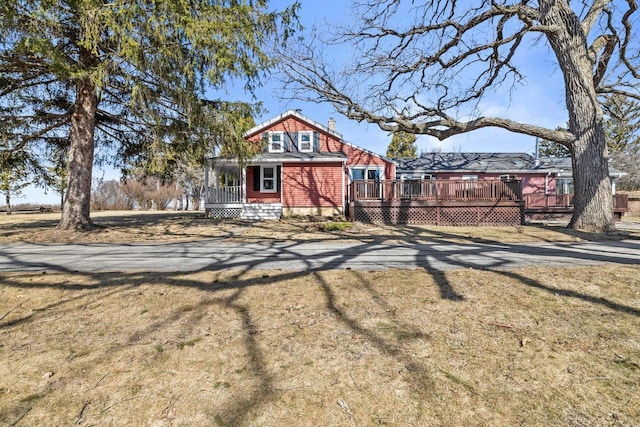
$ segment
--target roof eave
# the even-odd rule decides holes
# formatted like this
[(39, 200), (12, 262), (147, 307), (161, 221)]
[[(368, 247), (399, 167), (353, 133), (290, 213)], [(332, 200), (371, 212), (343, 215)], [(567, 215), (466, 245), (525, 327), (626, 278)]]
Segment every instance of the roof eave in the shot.
[(242, 136), (246, 138), (254, 135), (278, 122), (290, 117), (295, 117), (300, 120), (305, 122), (312, 126), (317, 128), (339, 139), (343, 139), (343, 135), (318, 122), (303, 115), (297, 111), (291, 109), (273, 118), (261, 123), (246, 131)]

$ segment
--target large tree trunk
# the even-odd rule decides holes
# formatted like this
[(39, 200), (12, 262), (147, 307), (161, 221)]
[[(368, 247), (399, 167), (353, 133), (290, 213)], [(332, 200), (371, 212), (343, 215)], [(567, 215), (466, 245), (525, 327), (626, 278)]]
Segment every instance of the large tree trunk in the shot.
[(69, 180), (63, 206), (61, 220), (57, 228), (73, 230), (85, 230), (93, 228), (93, 224), (90, 218), (90, 206), (92, 171), (94, 152), (94, 142), (95, 118), (98, 101), (95, 84), (88, 76), (78, 81), (76, 85), (76, 98), (74, 110), (71, 120), (69, 157), (68, 162)]
[(608, 159), (605, 136), (602, 127), (602, 120), (600, 119), (598, 124), (594, 126), (595, 130), (592, 135), (582, 138), (578, 138), (574, 144), (572, 158), (574, 185), (574, 214), (569, 225), (571, 228), (599, 233), (616, 231), (613, 215), (613, 204), (612, 189), (608, 169)]
[(578, 18), (568, 5), (559, 0), (540, 0), (543, 24), (555, 27), (555, 31), (547, 33), (548, 39), (556, 55), (565, 80), (567, 110), (569, 114), (569, 130), (575, 138), (571, 146), (574, 186), (574, 214), (569, 226), (576, 229), (600, 233), (614, 231), (613, 204), (608, 167), (608, 158), (603, 121), (603, 114), (597, 98), (593, 78), (593, 65), (589, 57), (586, 38)]

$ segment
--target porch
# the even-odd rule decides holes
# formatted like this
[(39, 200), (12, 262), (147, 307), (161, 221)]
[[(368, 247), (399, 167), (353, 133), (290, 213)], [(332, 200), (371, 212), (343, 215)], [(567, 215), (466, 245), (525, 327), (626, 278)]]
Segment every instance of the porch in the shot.
[(408, 181), (355, 181), (350, 184), (349, 191), (350, 202), (349, 207), (350, 219), (364, 222), (400, 225), (437, 225), (460, 226), (497, 225), (518, 225), (523, 223), (524, 204), (522, 196), (522, 184), (520, 180), (412, 180)]
[[(524, 196), (525, 206), (525, 219), (528, 221), (548, 221), (552, 220), (561, 221), (569, 221), (573, 213), (574, 205), (574, 194), (551, 195), (539, 194), (528, 194)], [(614, 216), (617, 221), (621, 220), (624, 213), (628, 211), (629, 207), (628, 195), (622, 194), (615, 194), (613, 197), (613, 204)]]
[(254, 220), (281, 219), (283, 207), (280, 197), (275, 197), (269, 200), (258, 203), (254, 203), (247, 191), (247, 172), (245, 168), (240, 168), (236, 162), (232, 160), (224, 162), (213, 163), (213, 159), (208, 159), (209, 163), (205, 171), (205, 213), (208, 218), (236, 218)]

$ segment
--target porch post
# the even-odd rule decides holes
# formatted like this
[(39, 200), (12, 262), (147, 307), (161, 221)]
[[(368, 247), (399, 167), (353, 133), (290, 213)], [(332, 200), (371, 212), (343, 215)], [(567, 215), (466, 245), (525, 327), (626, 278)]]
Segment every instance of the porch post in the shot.
[(205, 188), (208, 193), (209, 187), (209, 176), (211, 165), (211, 159), (207, 158), (205, 164)]
[(241, 173), (242, 191), (242, 195), (241, 200), (243, 203), (247, 203), (247, 195), (246, 174), (246, 167), (241, 167)]

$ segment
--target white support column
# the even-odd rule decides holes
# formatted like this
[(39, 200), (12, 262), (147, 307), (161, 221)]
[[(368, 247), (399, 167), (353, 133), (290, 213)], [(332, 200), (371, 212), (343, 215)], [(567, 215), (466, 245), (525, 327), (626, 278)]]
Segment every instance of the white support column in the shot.
[[(212, 160), (208, 158), (207, 158), (205, 162), (205, 195), (206, 195), (209, 189), (209, 176), (211, 165)], [(205, 199), (206, 201), (206, 196)]]
[[(276, 178), (279, 179), (280, 183), (280, 203), (283, 204), (283, 196), (284, 190), (283, 185), (284, 183), (282, 177), (283, 179), (283, 173), (284, 169), (281, 163), (280, 166), (280, 176)], [(276, 170), (277, 172), (278, 168), (276, 165)], [(277, 180), (276, 182), (276, 190), (277, 188)]]
[(243, 203), (247, 203), (247, 194), (246, 175), (246, 167), (242, 167), (240, 172), (241, 172), (242, 192), (242, 201)]

